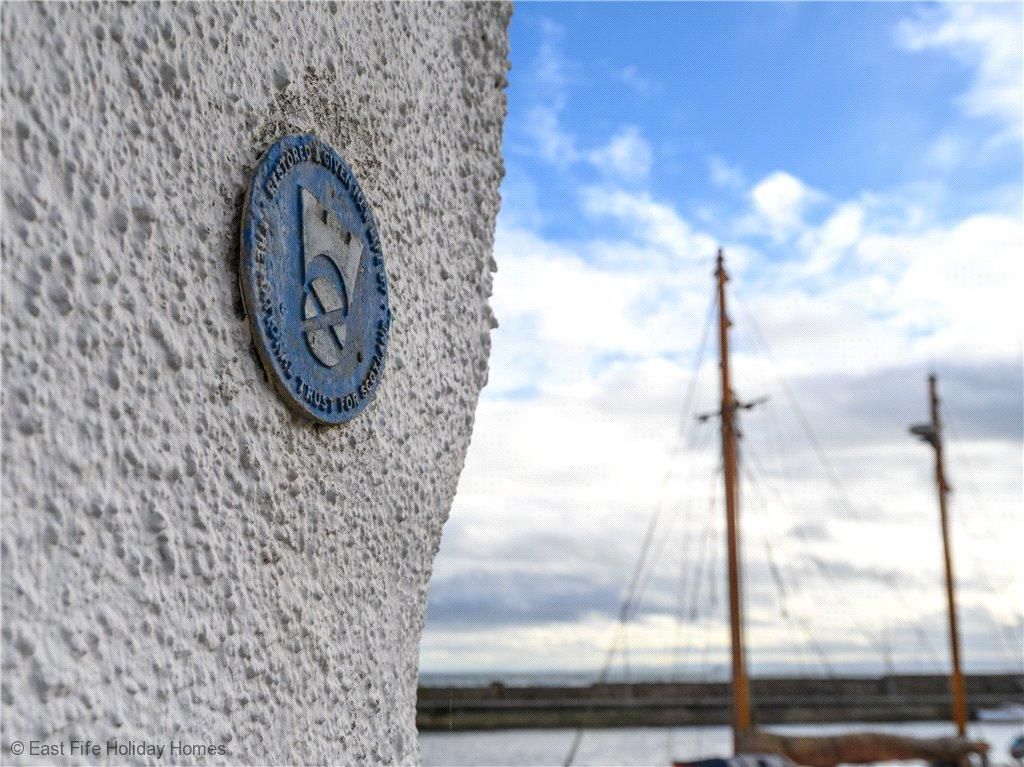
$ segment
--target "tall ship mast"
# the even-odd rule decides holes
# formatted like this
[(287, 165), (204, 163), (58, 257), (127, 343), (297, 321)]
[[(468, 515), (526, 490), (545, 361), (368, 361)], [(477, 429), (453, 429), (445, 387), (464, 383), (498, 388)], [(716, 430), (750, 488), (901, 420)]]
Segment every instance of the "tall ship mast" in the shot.
[(749, 684), (745, 654), (740, 549), (738, 473), (736, 414), (739, 404), (732, 389), (729, 348), (729, 330), (731, 323), (727, 312), (725, 287), (728, 279), (724, 264), (724, 253), (720, 247), (716, 260), (716, 271), (720, 360), (721, 406), (720, 410), (727, 545), (727, 561), (731, 649), (732, 723), (734, 750), (738, 748), (744, 734), (750, 729), (751, 721)]
[[(768, 767), (802, 765), (817, 767), (913, 760), (945, 765), (966, 765), (971, 754), (986, 755), (988, 744), (966, 738), (967, 709), (961, 668), (947, 505), (949, 487), (946, 483), (936, 377), (929, 378), (931, 423), (911, 428), (911, 432), (934, 447), (936, 455), (935, 474), (937, 483), (944, 548), (952, 662), (953, 719), (957, 732), (956, 737), (916, 738), (880, 732), (859, 732), (826, 736), (783, 736), (759, 729), (752, 700), (746, 654), (742, 572), (740, 466), (738, 414), (764, 402), (766, 397), (744, 402), (735, 395), (730, 356), (730, 331), (732, 324), (727, 307), (727, 285), (729, 281), (723, 248), (716, 251), (714, 306), (717, 310), (720, 381), (720, 409), (696, 416), (701, 421), (719, 417), (725, 508), (730, 646), (731, 725), (734, 757), (672, 762), (675, 767), (749, 767), (749, 755), (757, 755), (759, 763)], [(655, 515), (649, 525), (641, 553), (620, 612), (619, 629), (630, 619), (644, 559), (654, 531)], [(563, 764), (567, 767), (573, 764), (584, 733), (582, 726), (576, 732)], [(618, 635), (611, 645), (598, 683), (605, 682), (619, 641)]]
[[(863, 764), (887, 761), (924, 759), (933, 762), (963, 764), (971, 753), (986, 753), (987, 744), (966, 739), (967, 711), (961, 670), (947, 507), (948, 484), (945, 479), (936, 379), (934, 375), (929, 377), (931, 421), (928, 425), (912, 427), (911, 431), (934, 447), (936, 454), (936, 474), (944, 548), (952, 662), (953, 719), (957, 729), (957, 738), (912, 738), (881, 733), (861, 733), (821, 737), (783, 737), (760, 730), (754, 726), (744, 636), (741, 562), (739, 463), (737, 414), (742, 409), (749, 410), (763, 400), (743, 402), (736, 397), (733, 387), (728, 333), (732, 325), (727, 309), (726, 285), (729, 280), (723, 248), (718, 249), (715, 268), (721, 394), (719, 412), (698, 417), (717, 415), (721, 422), (721, 446), (726, 522), (727, 566), (729, 606), (732, 710), (731, 719), (734, 753), (767, 753), (779, 755), (799, 764), (829, 767), (840, 764)], [(676, 765), (700, 765), (700, 762), (677, 762)]]
[(928, 378), (930, 423), (911, 427), (910, 432), (932, 446), (935, 453), (935, 474), (943, 547), (945, 582), (947, 601), (951, 663), (952, 716), (960, 737), (965, 736), (968, 713), (964, 678), (962, 673), (959, 634), (955, 594), (955, 584), (950, 536), (950, 529), (947, 500), (950, 489), (946, 479), (943, 446), (943, 436), (937, 389), (937, 376), (933, 372)]

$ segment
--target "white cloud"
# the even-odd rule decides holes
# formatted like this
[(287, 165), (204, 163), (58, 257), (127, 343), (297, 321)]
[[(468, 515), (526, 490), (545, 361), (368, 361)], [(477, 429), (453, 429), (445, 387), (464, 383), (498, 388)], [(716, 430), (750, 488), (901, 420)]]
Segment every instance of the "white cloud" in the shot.
[[(969, 433), (949, 451), (957, 480), (958, 549), (964, 609), (986, 621), (972, 628), (967, 662), (972, 669), (1006, 663), (993, 637), (1018, 625), (1020, 578), (1014, 568), (1022, 522), (1019, 514), (1001, 518), (999, 540), (967, 518), (967, 504), (1018, 509), (1022, 503), (1019, 423), (1020, 263), (1024, 237), (1021, 221), (991, 213), (931, 227), (892, 216), (889, 198), (867, 194), (834, 205), (791, 174), (778, 172), (757, 186), (777, 194), (752, 198), (761, 225), (783, 227), (791, 260), (780, 264), (756, 249), (727, 244), (733, 301), (735, 383), (741, 398), (770, 394), (769, 404), (744, 416), (744, 451), (758, 478), (743, 477), (752, 663), (800, 663), (800, 638), (781, 618), (765, 555), (766, 539), (791, 588), (789, 611), (812, 623), (815, 639), (836, 665), (881, 663), (863, 636), (886, 623), (900, 670), (944, 662), (921, 654), (914, 631), (942, 632), (941, 558), (927, 452), (904, 431), (925, 413), (924, 371), (937, 358), (950, 424), (990, 423), (997, 434)], [(680, 564), (693, 561), (708, 515), (717, 459), (715, 425), (695, 426), (685, 450), (671, 454), (707, 305), (716, 240), (662, 200), (611, 185), (582, 189), (579, 213), (592, 223), (593, 237), (554, 241), (502, 219), (497, 232), (494, 306), (497, 317), (490, 383), (481, 400), (471, 447), (432, 583), (432, 614), (423, 645), (424, 669), (537, 667), (592, 668), (599, 664), (647, 516), (662, 496), (663, 479), (671, 468), (661, 549), (640, 620), (630, 633), (636, 664), (668, 662)], [(779, 380), (780, 370), (795, 390), (861, 516), (850, 518), (801, 432)], [(722, 616), (705, 614), (685, 627), (684, 643), (724, 658)], [(718, 383), (712, 339), (697, 376), (695, 410), (714, 410)], [(842, 607), (823, 614), (814, 607), (837, 599), (811, 563), (810, 555), (829, 563), (844, 594)], [(749, 311), (771, 344), (777, 366), (754, 345)], [(819, 525), (812, 547), (789, 529)], [(809, 223), (803, 213), (812, 203), (822, 207), (820, 223)], [(966, 482), (967, 458), (971, 458), (973, 483)], [(886, 579), (904, 584), (897, 597)]]
[[(580, 149), (575, 135), (564, 128), (561, 117), (567, 103), (567, 90), (571, 83), (570, 66), (561, 52), (561, 41), (565, 31), (558, 25), (545, 19), (541, 27), (542, 40), (536, 57), (532, 63), (532, 81), (536, 86), (532, 105), (527, 111), (522, 130), (532, 143), (532, 150), (535, 155), (558, 168), (564, 169), (581, 162), (588, 162), (605, 175), (621, 181), (637, 182), (647, 178), (652, 165), (653, 157), (651, 146), (636, 126), (623, 126), (605, 144), (586, 151)], [(643, 82), (635, 68), (626, 67), (621, 76), (633, 87), (639, 87)]]
[(635, 195), (616, 188), (587, 188), (581, 195), (582, 212), (601, 232), (619, 224), (626, 228), (622, 238), (603, 236), (580, 242), (557, 243), (547, 241), (525, 228), (499, 221), (494, 252), (499, 264), (492, 301), (499, 323), (492, 358), (491, 391), (516, 391), (539, 381), (544, 387), (590, 379), (606, 358), (625, 356), (651, 358), (688, 351), (693, 341), (687, 334), (664, 334), (665, 326), (686, 324), (691, 315), (703, 316), (709, 292), (709, 264), (717, 244), (709, 235), (695, 231), (671, 208), (644, 195)]
[(570, 81), (567, 63), (561, 52), (561, 44), (564, 37), (564, 28), (549, 19), (544, 19), (541, 23), (542, 42), (539, 47), (537, 56), (533, 63), (533, 75), (532, 82), (543, 91), (545, 96), (552, 100), (557, 106), (561, 106), (564, 99), (564, 92)]
[[(658, 540), (666, 542), (643, 603), (648, 611), (630, 632), (637, 662), (668, 662), (680, 562), (694, 563), (706, 522), (722, 523), (709, 515), (709, 492), (717, 492), (714, 423), (695, 428), (700, 437), (679, 455), (669, 452), (678, 428), (680, 399), (690, 380), (686, 369), (658, 358), (621, 361), (572, 381), (544, 381), (542, 394), (529, 400), (487, 396), (481, 401), (473, 442), (432, 584), (432, 617), (424, 645), (424, 668), (592, 668), (598, 665), (612, 629), (615, 608), (667, 470), (676, 467)], [(742, 372), (743, 392), (772, 394), (768, 406), (743, 417), (747, 460), (757, 459), (758, 481), (744, 477), (744, 525), (753, 664), (799, 661), (800, 646), (778, 614), (778, 597), (765, 570), (764, 540), (769, 540), (791, 589), (789, 610), (812, 622), (815, 637), (833, 662), (881, 663), (859, 637), (886, 621), (890, 630), (909, 635), (895, 640), (897, 663), (904, 671), (921, 661), (910, 626), (942, 636), (941, 554), (926, 450), (905, 435), (905, 424), (924, 412), (924, 379), (914, 370), (880, 381), (872, 377), (793, 379), (863, 519), (848, 518), (807, 445), (794, 436), (783, 453), (775, 453), (774, 418), (795, 433), (796, 427), (781, 391), (766, 369), (756, 377)], [(1000, 544), (981, 528), (957, 527), (964, 609), (983, 606), (1003, 625), (1011, 625), (1017, 605), (989, 589), (969, 587), (976, 575), (1011, 579), (1000, 588), (1014, 591), (1015, 540), (1024, 533), (1017, 518), (1006, 519)], [(1011, 509), (1020, 505), (1020, 443), (994, 441), (965, 443), (984, 494), (970, 494), (959, 455), (956, 462), (958, 524), (964, 525), (967, 505), (1000, 497)], [(721, 614), (687, 624), (683, 640), (724, 654)], [(890, 439), (865, 443), (861, 427), (866, 417), (885, 428), (872, 411), (893, 398), (902, 405)], [(811, 554), (829, 564), (846, 595), (840, 609), (822, 612), (813, 605), (836, 604), (835, 592), (807, 561)], [(717, 381), (713, 361), (706, 361), (699, 380), (697, 408), (713, 408)], [(983, 634), (970, 642), (969, 664), (998, 663), (1000, 650), (986, 646)], [(792, 526), (814, 522), (822, 528), (812, 547), (787, 532)], [(893, 571), (905, 584), (898, 598), (883, 580)], [(694, 337), (700, 329), (692, 325), (677, 332)], [(449, 620), (462, 604), (460, 621)]]
[[(718, 244), (709, 234), (696, 232), (671, 206), (655, 200), (645, 193), (631, 193), (620, 189), (605, 187), (588, 187), (582, 191), (582, 203), (584, 211), (592, 217), (611, 219), (627, 225), (634, 242), (656, 249), (657, 254), (670, 258), (674, 261), (702, 262), (712, 256)], [(629, 252), (616, 245), (624, 254)]]
[(617, 78), (635, 92), (639, 94), (644, 95), (650, 92), (654, 89), (653, 83), (642, 75), (639, 69), (636, 65), (628, 65), (618, 72)]
[(848, 203), (840, 206), (834, 212), (825, 222), (821, 229), (819, 240), (820, 245), (829, 250), (833, 250), (847, 248), (857, 241), (862, 231), (864, 222), (864, 209), (859, 203)]
[(736, 190), (743, 188), (747, 182), (742, 172), (736, 167), (728, 163), (721, 157), (713, 155), (708, 160), (710, 175), (713, 184), (721, 188)]
[(942, 134), (933, 141), (928, 148), (925, 157), (926, 162), (931, 166), (941, 171), (947, 171), (962, 163), (970, 150), (970, 142), (963, 136), (959, 135), (955, 132), (951, 131)]
[(821, 193), (804, 184), (801, 180), (784, 171), (775, 171), (758, 182), (750, 191), (750, 198), (755, 215), (748, 222), (747, 226), (752, 231), (765, 231), (777, 241), (784, 240), (802, 227), (804, 214), (810, 205), (822, 198)]
[(762, 260), (755, 283), (737, 289), (752, 296), (750, 302), (770, 338), (782, 339), (791, 373), (857, 370), (863, 372), (913, 361), (952, 359), (982, 364), (1021, 358), (1024, 316), (1018, 297), (1024, 289), (1024, 223), (1019, 218), (995, 213), (972, 216), (951, 223), (926, 226), (909, 219), (901, 230), (893, 230), (888, 198), (863, 195), (861, 199), (837, 204), (819, 225), (793, 223), (785, 266), (765, 272)]
[(530, 110), (525, 130), (533, 139), (537, 154), (546, 161), (559, 167), (565, 167), (577, 161), (579, 157), (575, 142), (575, 137), (561, 127), (559, 113), (555, 108), (547, 106), (536, 106)]
[(807, 254), (802, 271), (803, 276), (816, 275), (823, 276), (833, 269), (853, 245), (857, 243), (863, 232), (865, 213), (864, 206), (858, 202), (850, 202), (838, 206), (819, 228), (806, 230), (800, 241), (802, 248)]
[(643, 180), (649, 174), (653, 157), (650, 145), (635, 126), (626, 126), (610, 139), (607, 144), (590, 152), (588, 157), (591, 163), (600, 170), (629, 181)]
[(913, 51), (935, 49), (947, 51), (975, 69), (975, 76), (970, 88), (961, 96), (960, 103), (965, 113), (973, 117), (993, 119), (1003, 123), (1009, 136), (1020, 138), (1024, 116), (1024, 75), (1021, 27), (1023, 22), (1020, 3), (952, 3), (945, 4), (900, 25), (898, 29), (898, 38), (906, 48)]
[(858, 243), (857, 252), (866, 270), (894, 275), (880, 286), (878, 301), (899, 310), (891, 324), (906, 332), (925, 336), (919, 343), (931, 354), (973, 360), (1020, 358), (1022, 342), (1022, 312), (1020, 297), (1024, 291), (1024, 223), (1019, 219), (998, 215), (976, 215), (946, 227), (936, 227), (916, 235), (869, 234)]
[(580, 159), (574, 135), (563, 128), (560, 117), (566, 102), (566, 91), (570, 83), (569, 66), (561, 52), (561, 46), (564, 31), (558, 24), (546, 19), (541, 22), (541, 34), (542, 40), (535, 58), (531, 63), (532, 74), (531, 81), (535, 85), (533, 104), (527, 111), (523, 126), (524, 133), (532, 140), (534, 153), (547, 162), (560, 168), (566, 168)]

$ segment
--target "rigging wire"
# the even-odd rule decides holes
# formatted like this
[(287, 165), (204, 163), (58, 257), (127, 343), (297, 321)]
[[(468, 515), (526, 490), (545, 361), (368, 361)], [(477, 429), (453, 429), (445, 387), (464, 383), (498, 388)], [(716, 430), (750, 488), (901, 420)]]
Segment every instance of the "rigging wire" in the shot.
[[(648, 523), (637, 560), (618, 615), (616, 630), (607, 652), (597, 683), (602, 684), (606, 681), (619, 644), (624, 642), (628, 648), (628, 634), (625, 628), (629, 619), (633, 599), (646, 562), (652, 539), (663, 509), (665, 493), (676, 466), (678, 455), (683, 445), (695, 393), (697, 380), (710, 332), (717, 294), (714, 290), (705, 313), (705, 320), (700, 342), (691, 369), (691, 377), (684, 399), (684, 404), (677, 432), (677, 439), (670, 453), (669, 465), (662, 483), (658, 501)], [(567, 767), (572, 765), (584, 734), (584, 728), (578, 727), (563, 764)], [(624, 662), (628, 665), (628, 649), (624, 653)]]
[[(849, 615), (855, 614), (852, 604), (848, 601), (846, 592), (838, 582), (827, 562), (810, 553), (814, 548), (813, 544), (807, 537), (806, 532), (798, 526), (790, 530), (805, 547), (804, 557), (819, 573), (835, 599), (843, 604), (844, 611)], [(917, 637), (920, 647), (929, 657), (932, 662), (941, 665), (941, 658), (929, 640), (927, 634), (919, 625), (909, 624)], [(876, 638), (866, 628), (860, 627), (862, 637), (884, 657), (888, 654), (888, 648), (881, 638), (881, 631)], [(749, 450), (746, 455), (750, 459), (747, 465), (748, 472), (756, 471), (759, 476), (765, 474), (759, 462)], [(771, 481), (763, 480), (762, 484), (776, 494), (781, 503), (785, 504), (780, 494)], [(879, 574), (887, 584), (891, 583), (893, 574)], [(897, 591), (898, 596), (903, 599), (902, 593)]]
[[(850, 615), (855, 614), (846, 594), (839, 586), (827, 562), (809, 552), (813, 551), (813, 545), (807, 537), (806, 532), (797, 526), (790, 530), (807, 549), (803, 554), (803, 558), (810, 562), (819, 574), (834, 599), (842, 604), (845, 614)], [(776, 486), (767, 478), (765, 470), (748, 445), (743, 455), (748, 459), (744, 466), (751, 485), (770, 490), (778, 499), (780, 506), (786, 506), (785, 500)], [(879, 652), (885, 655), (885, 647), (883, 642), (862, 626), (860, 630), (863, 638)], [(770, 507), (766, 499), (763, 506), (766, 510)]]
[[(681, 667), (689, 660), (691, 641), (694, 637), (696, 620), (696, 603), (703, 585), (707, 556), (717, 516), (717, 497), (718, 482), (723, 468), (720, 461), (717, 471), (712, 473), (712, 482), (709, 489), (708, 512), (698, 538), (699, 547), (697, 556), (694, 560), (692, 579), (687, 577), (688, 566), (691, 560), (684, 555), (680, 560), (679, 581), (677, 587), (677, 611), (673, 635), (672, 660), (670, 680), (675, 683), (681, 682)], [(667, 762), (673, 761), (674, 745), (674, 728), (669, 726), (667, 734)], [(682, 631), (685, 625), (687, 630), (684, 645)]]
[(776, 375), (784, 392), (792, 407), (807, 440), (825, 470), (827, 478), (847, 512), (860, 521), (864, 521), (862, 516), (850, 501), (838, 473), (828, 457), (821, 443), (815, 434), (809, 420), (804, 413), (793, 390), (782, 372), (780, 364), (768, 345), (756, 321), (745, 305), (738, 297), (734, 297), (735, 302), (740, 308), (756, 342), (762, 352), (775, 367)]
[[(957, 462), (962, 479), (957, 483), (963, 486), (966, 492), (957, 494), (954, 498), (966, 498), (970, 508), (976, 513), (969, 515), (958, 515), (963, 519), (977, 520), (987, 516), (980, 513), (982, 506), (978, 500), (981, 496), (975, 479), (973, 462), (967, 458), (967, 451), (961, 447), (966, 440), (961, 437), (954, 418), (950, 418), (949, 409), (945, 410), (943, 422), (952, 439), (947, 442), (950, 448), (955, 448)], [(1016, 668), (1018, 663), (1024, 664), (1024, 660), (1019, 651), (1019, 643), (1012, 627), (998, 622), (988, 609), (982, 611), (996, 630), (1002, 649), (1006, 651), (1012, 667)], [(978, 584), (990, 594), (998, 592), (981, 563), (988, 560), (973, 557), (972, 561), (974, 577)], [(990, 540), (995, 534), (990, 515), (985, 521), (982, 541)], [(968, 527), (961, 524), (961, 529)]]
[(776, 562), (768, 537), (764, 535), (762, 539), (764, 545), (770, 574), (779, 598), (777, 604), (783, 617), (797, 636), (796, 646), (801, 655), (803, 667), (807, 666), (804, 644), (808, 645), (817, 656), (819, 664), (824, 668), (828, 676), (832, 676), (831, 667), (823, 650), (808, 634), (806, 626), (798, 620), (794, 611), (789, 608), (788, 586)]
[[(661, 556), (670, 538), (671, 527), (669, 527), (659, 539), (657, 548), (648, 560), (650, 564), (645, 573), (642, 581), (633, 600), (632, 610), (629, 620), (635, 619), (639, 613), (642, 602)], [(670, 526), (677, 520), (684, 520), (689, 517), (692, 510), (693, 498), (689, 497), (680, 506), (680, 512), (673, 517)], [(689, 451), (700, 453), (706, 447), (707, 439), (703, 439), (699, 442), (689, 444)], [(696, 470), (697, 461), (690, 461), (690, 470), (682, 486), (688, 486)], [(701, 432), (706, 434), (708, 430)]]
[[(763, 430), (766, 440), (770, 439), (771, 444), (764, 447), (774, 457), (777, 468), (776, 476), (781, 478), (780, 483), (792, 490), (795, 486), (785, 457), (785, 441), (781, 424), (776, 409), (770, 405), (765, 408), (770, 416), (772, 428)], [(800, 653), (801, 668), (810, 676), (810, 665), (807, 659), (806, 649), (801, 641), (801, 632), (795, 621), (790, 616), (784, 615), (796, 639), (795, 645)], [(752, 467), (759, 469), (765, 484), (769, 484), (770, 488), (781, 500), (782, 494), (767, 478), (770, 474), (758, 465)], [(791, 528), (790, 533), (794, 532), (807, 544), (805, 531), (797, 525)], [(755, 463), (752, 449), (752, 442), (747, 440), (744, 454)], [(762, 507), (767, 515), (770, 505), (766, 496), (761, 496)], [(765, 548), (770, 548), (767, 533), (762, 530)], [(788, 594), (786, 594), (782, 609), (787, 612)], [(772, 559), (772, 552), (768, 550), (769, 564), (773, 564)], [(747, 466), (749, 472), (751, 467)]]
[[(771, 419), (772, 428), (766, 431), (772, 437), (773, 447), (768, 448), (776, 455), (780, 486), (788, 488), (793, 495), (794, 509), (798, 504), (795, 495), (796, 484), (790, 471), (788, 463), (782, 459), (784, 439), (782, 424), (776, 409), (768, 406), (767, 410)], [(871, 635), (877, 635), (877, 650), (881, 653), (886, 674), (892, 675), (896, 673), (891, 644), (885, 640), (888, 624), (880, 611), (878, 620), (873, 629), (866, 627), (862, 629), (869, 644), (872, 644)], [(828, 565), (816, 556), (808, 557), (832, 591), (843, 602), (848, 615), (854, 615), (852, 607), (845, 599), (846, 592), (841, 588)], [(813, 551), (815, 547), (804, 528), (799, 523), (789, 527), (788, 533), (796, 536), (808, 551)], [(751, 454), (750, 456), (763, 480), (782, 502), (783, 495), (771, 478), (769, 473)]]
[[(808, 672), (810, 667), (807, 661), (805, 633), (797, 623), (790, 605), (789, 590), (775, 561), (766, 529), (761, 525), (753, 529), (758, 532), (765, 547), (769, 572), (777, 594), (776, 605), (794, 637), (793, 644), (800, 656), (800, 668)], [(763, 512), (759, 519), (766, 519), (769, 506), (766, 496), (762, 493), (755, 496), (752, 492), (749, 497), (756, 498)], [(748, 481), (748, 487), (752, 490), (758, 489), (753, 481)], [(749, 473), (750, 469), (745, 463), (741, 463), (741, 467)], [(745, 450), (742, 456), (746, 457), (750, 455), (749, 450)]]
[[(627, 679), (630, 679), (630, 656), (628, 638), (628, 627), (640, 580), (645, 574), (645, 569), (649, 561), (648, 554), (655, 530), (662, 514), (668, 487), (675, 474), (680, 452), (688, 445), (688, 437), (692, 432), (692, 422), (690, 418), (701, 366), (709, 337), (715, 306), (716, 295), (713, 291), (705, 313), (705, 319), (698, 348), (691, 367), (691, 375), (683, 401), (683, 407), (678, 425), (677, 438), (669, 454), (669, 464), (662, 482), (655, 510), (650, 519), (641, 549), (620, 614), (619, 623), (621, 627), (623, 663)], [(614, 659), (613, 655), (608, 658), (609, 663)], [(603, 675), (607, 676), (607, 669)]]
[[(851, 506), (837, 472), (829, 462), (823, 448), (815, 436), (809, 421), (803, 413), (792, 390), (781, 371), (781, 366), (771, 352), (756, 322), (741, 301), (736, 300), (756, 337), (755, 343), (774, 365), (776, 377), (780, 382), (800, 419), (805, 433), (825, 467), (827, 476), (847, 510), (852, 510), (858, 521), (863, 521)], [(767, 407), (772, 427), (764, 431), (771, 439), (774, 446), (765, 446), (774, 455), (779, 468), (778, 475), (785, 486), (792, 489), (796, 486), (787, 463), (783, 459), (785, 438), (781, 420), (775, 407)], [(895, 673), (890, 647), (882, 640), (882, 629), (876, 627), (873, 631), (862, 627), (863, 637), (880, 651), (887, 673)], [(818, 557), (807, 555), (809, 559), (825, 581), (833, 593), (845, 602), (845, 593), (837, 583), (828, 565)], [(782, 493), (769, 478), (771, 474), (756, 459), (747, 441), (747, 454), (761, 478), (784, 506), (788, 506)], [(789, 532), (797, 536), (810, 552), (814, 547), (805, 530), (799, 525), (790, 527)], [(878, 636), (877, 641), (870, 638), (875, 632)]]
[[(820, 644), (816, 641), (807, 621), (806, 617), (794, 610), (789, 612), (789, 617), (801, 635), (808, 648), (812, 651), (827, 677), (834, 678), (834, 672), (826, 654)], [(782, 570), (776, 562), (766, 534), (764, 540), (766, 549), (769, 572), (779, 591), (785, 604), (788, 591)], [(741, 463), (741, 467), (745, 469), (748, 482), (750, 487), (760, 489), (761, 485), (755, 481), (755, 477), (746, 461)], [(762, 498), (762, 507), (767, 509), (767, 502)], [(749, 451), (745, 451), (744, 456), (749, 458)], [(799, 583), (799, 578), (793, 579)]]
[[(709, 577), (709, 591), (707, 607), (705, 614), (709, 619), (721, 618), (724, 633), (729, 622), (723, 617), (715, 615), (718, 604), (718, 584), (720, 580), (719, 565), (720, 552), (721, 546), (712, 546), (712, 557), (708, 571)], [(708, 668), (708, 656), (710, 644), (710, 632), (706, 629), (704, 633), (704, 640), (700, 663), (697, 668), (703, 671)], [(696, 748), (697, 754), (701, 751), (706, 728), (698, 728), (698, 738)], [(718, 521), (715, 517), (712, 522), (716, 534), (720, 533)], [(706, 678), (711, 676), (707, 673)]]
[[(809, 420), (803, 411), (793, 389), (782, 372), (781, 366), (768, 344), (757, 322), (742, 300), (738, 296), (734, 296), (734, 303), (739, 307), (751, 329), (753, 338), (762, 352), (775, 367), (776, 376), (797, 417), (798, 422), (805, 437), (825, 470), (828, 480), (847, 514), (862, 524), (868, 523), (858, 508), (853, 505), (837, 472), (815, 434)], [(881, 576), (890, 593), (896, 597), (908, 615), (914, 611), (900, 584), (892, 573)], [(921, 643), (932, 656), (936, 654), (921, 627), (911, 624)]]

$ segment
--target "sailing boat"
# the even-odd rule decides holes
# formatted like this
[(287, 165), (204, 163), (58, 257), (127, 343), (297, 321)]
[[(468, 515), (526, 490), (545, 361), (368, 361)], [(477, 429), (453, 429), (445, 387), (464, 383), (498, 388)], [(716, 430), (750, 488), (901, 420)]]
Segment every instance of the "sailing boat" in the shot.
[(772, 759), (760, 755), (776, 755), (808, 767), (834, 767), (839, 764), (857, 764), (903, 760), (922, 760), (942, 764), (964, 764), (972, 753), (984, 756), (988, 749), (987, 743), (966, 739), (967, 710), (960, 660), (946, 504), (947, 486), (945, 479), (935, 375), (930, 376), (931, 423), (913, 427), (910, 431), (934, 447), (944, 548), (953, 668), (951, 678), (953, 697), (953, 717), (957, 727), (957, 737), (920, 739), (873, 732), (821, 737), (786, 737), (760, 730), (753, 723), (745, 652), (741, 578), (737, 442), (736, 413), (741, 408), (749, 409), (753, 404), (738, 401), (732, 388), (729, 348), (729, 329), (731, 324), (727, 310), (726, 284), (728, 280), (723, 251), (718, 249), (716, 268), (721, 396), (721, 410), (715, 414), (721, 419), (721, 432), (728, 560), (727, 565), (730, 623), (732, 711), (731, 722), (735, 757), (727, 760), (717, 759), (674, 763), (675, 767), (743, 767), (772, 764)]

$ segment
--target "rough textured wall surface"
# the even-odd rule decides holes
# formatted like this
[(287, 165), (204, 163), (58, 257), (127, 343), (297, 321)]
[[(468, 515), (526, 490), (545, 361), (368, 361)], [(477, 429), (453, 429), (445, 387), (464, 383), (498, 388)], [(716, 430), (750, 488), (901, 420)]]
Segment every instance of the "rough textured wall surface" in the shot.
[[(493, 223), (498, 208), (509, 7), (501, 4), (3, 5), (3, 267), (2, 759), (6, 762), (95, 762), (96, 758), (11, 758), (13, 740), (224, 743), (225, 757), (101, 758), (115, 762), (408, 763), (418, 760), (414, 715), (418, 647), (430, 569), (468, 444), (489, 350)], [(253, 348), (238, 289), (238, 214), (249, 170), (269, 144), (285, 133), (312, 132), (345, 154), (374, 209), (388, 265), (394, 320), (386, 374), (375, 403), (347, 427), (317, 427), (294, 416), (269, 387)]]

